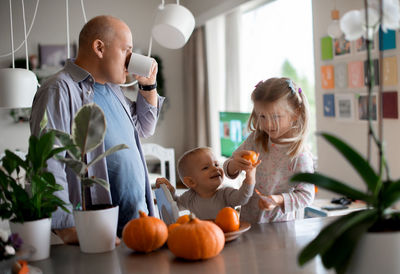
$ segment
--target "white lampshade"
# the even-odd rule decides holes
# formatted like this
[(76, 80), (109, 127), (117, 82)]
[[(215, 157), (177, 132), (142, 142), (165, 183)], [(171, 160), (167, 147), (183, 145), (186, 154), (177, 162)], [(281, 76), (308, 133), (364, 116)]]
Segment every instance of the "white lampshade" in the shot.
[(340, 25), (339, 18), (339, 11), (335, 9), (331, 11), (331, 18), (332, 20), (328, 27), (327, 31), (329, 36), (335, 39), (337, 39), (341, 37), (343, 33)]
[(340, 26), (340, 22), (337, 20), (332, 20), (328, 27), (327, 31), (329, 36), (337, 39), (341, 37), (343, 33)]
[(32, 71), (26, 69), (12, 68), (2, 68), (0, 71), (0, 108), (28, 108), (32, 106), (32, 102), (37, 89), (38, 83), (36, 76)]
[(183, 47), (188, 40), (192, 33), (194, 29), (195, 24), (195, 20), (193, 15), (188, 9), (183, 6), (176, 4), (167, 4), (162, 9), (158, 11), (152, 31), (152, 35), (157, 42), (164, 47), (172, 49), (177, 49)]

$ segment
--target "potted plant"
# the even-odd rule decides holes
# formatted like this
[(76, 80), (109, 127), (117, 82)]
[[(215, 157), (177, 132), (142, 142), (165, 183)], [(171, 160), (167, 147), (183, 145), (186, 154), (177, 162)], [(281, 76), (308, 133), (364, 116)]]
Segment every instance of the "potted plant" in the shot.
[(86, 157), (87, 153), (92, 151), (102, 144), (106, 133), (106, 122), (104, 114), (100, 107), (95, 104), (91, 103), (80, 108), (73, 119), (71, 134), (55, 130), (52, 130), (55, 134), (63, 146), (67, 147), (68, 157), (56, 156), (58, 160), (63, 162), (76, 173), (80, 180), (81, 192), (81, 205), (73, 211), (74, 218), (81, 250), (82, 252), (91, 253), (98, 253), (112, 250), (115, 246), (115, 242), (118, 218), (118, 206), (106, 205), (96, 205), (89, 208), (85, 199), (85, 193), (92, 185), (97, 184), (109, 190), (109, 186), (108, 182), (100, 178), (92, 177), (88, 177), (88, 169), (94, 164), (105, 157), (117, 151), (128, 147), (123, 144), (118, 145), (111, 148), (88, 163), (86, 161)]
[[(374, 78), (373, 65), (371, 58), (371, 33), (381, 25), (383, 30), (387, 28), (396, 30), (399, 26), (399, 1), (380, 1), (378, 8), (371, 6), (365, 8), (365, 19), (359, 17), (360, 11), (351, 11), (345, 14), (341, 20), (341, 26), (348, 40), (354, 40), (360, 37), (364, 30), (365, 34), (368, 64), (367, 73), (369, 99), (368, 114), (369, 122), (368, 139), (373, 141), (378, 149), (379, 156), (378, 171), (376, 172), (370, 163), (370, 149), (368, 145), (368, 154), (366, 159), (348, 144), (339, 138), (323, 132), (322, 137), (337, 149), (357, 172), (366, 184), (367, 189), (365, 193), (358, 190), (347, 184), (321, 174), (302, 173), (294, 175), (290, 180), (294, 182), (308, 182), (355, 200), (363, 200), (367, 205), (367, 209), (350, 213), (335, 220), (324, 228), (299, 254), (298, 261), (301, 266), (319, 254), (326, 268), (334, 268), (337, 273), (400, 273), (400, 263), (398, 259), (398, 253), (400, 249), (400, 212), (396, 211), (391, 208), (400, 198), (400, 180), (394, 180), (390, 177), (388, 167), (383, 150), (382, 139), (376, 135), (371, 120), (372, 109), (371, 96)], [(378, 122), (379, 131), (382, 131), (382, 117), (380, 116)], [(386, 24), (382, 24), (382, 15)], [(380, 96), (382, 90), (380, 86)]]
[[(44, 259), (49, 257), (50, 246), (51, 218), (52, 213), (59, 207), (68, 212), (64, 202), (55, 195), (55, 192), (64, 189), (57, 184), (52, 173), (46, 171), (47, 164), (47, 160), (67, 148), (62, 147), (54, 148), (55, 133), (51, 132), (47, 132), (37, 137), (32, 135), (29, 140), (29, 147), (28, 152), (24, 158), (6, 149), (5, 155), (1, 160), (2, 168), (0, 168), (0, 219), (9, 219), (11, 231), (20, 235), (25, 245), (31, 246), (36, 250), (29, 259), (32, 261)], [(41, 124), (42, 131), (47, 121), (45, 116)]]

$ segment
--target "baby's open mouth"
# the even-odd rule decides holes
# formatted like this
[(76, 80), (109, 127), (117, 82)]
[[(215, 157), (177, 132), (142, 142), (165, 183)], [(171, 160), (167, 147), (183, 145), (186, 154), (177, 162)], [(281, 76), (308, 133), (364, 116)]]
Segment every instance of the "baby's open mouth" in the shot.
[(216, 174), (210, 177), (212, 179), (220, 177), (221, 177), (223, 176), (219, 173), (217, 174)]

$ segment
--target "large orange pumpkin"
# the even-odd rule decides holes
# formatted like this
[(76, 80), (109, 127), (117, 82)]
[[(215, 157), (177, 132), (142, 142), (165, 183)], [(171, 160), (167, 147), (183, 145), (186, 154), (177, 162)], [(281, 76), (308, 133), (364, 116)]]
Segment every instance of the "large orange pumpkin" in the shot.
[(165, 223), (161, 220), (155, 217), (147, 216), (147, 214), (139, 210), (140, 217), (132, 220), (128, 222), (125, 226), (123, 230), (122, 235), (123, 240), (127, 247), (139, 252), (143, 252), (147, 253), (157, 249), (161, 247), (167, 240), (168, 236), (168, 229)]
[(192, 216), (190, 221), (187, 223), (178, 225), (172, 230), (170, 232), (167, 243), (170, 250), (175, 256), (186, 259), (191, 260), (207, 259), (218, 255), (223, 249), (225, 242), (224, 233), (217, 225), (210, 221), (203, 221)]

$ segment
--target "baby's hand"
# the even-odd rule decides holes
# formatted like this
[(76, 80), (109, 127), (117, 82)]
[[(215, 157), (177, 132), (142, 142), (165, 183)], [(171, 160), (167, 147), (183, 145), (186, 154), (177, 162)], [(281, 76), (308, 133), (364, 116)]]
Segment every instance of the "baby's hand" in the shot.
[(170, 192), (172, 193), (170, 194), (174, 194), (175, 193), (175, 189), (166, 178), (157, 178), (156, 181), (156, 188), (159, 188), (161, 184), (165, 184)]
[[(249, 160), (245, 159), (247, 157), (246, 156), (250, 155), (255, 152), (253, 152), (248, 150), (244, 150), (240, 151), (235, 151), (232, 158), (229, 163), (228, 168), (229, 174), (231, 175), (236, 174), (243, 170), (245, 170), (251, 167), (253, 163)], [(257, 157), (258, 159), (258, 154)]]
[(261, 163), (261, 161), (257, 159), (257, 162), (254, 164), (245, 169), (246, 175), (246, 177), (245, 182), (249, 184), (254, 184), (255, 182), (256, 174), (256, 170), (257, 166)]

